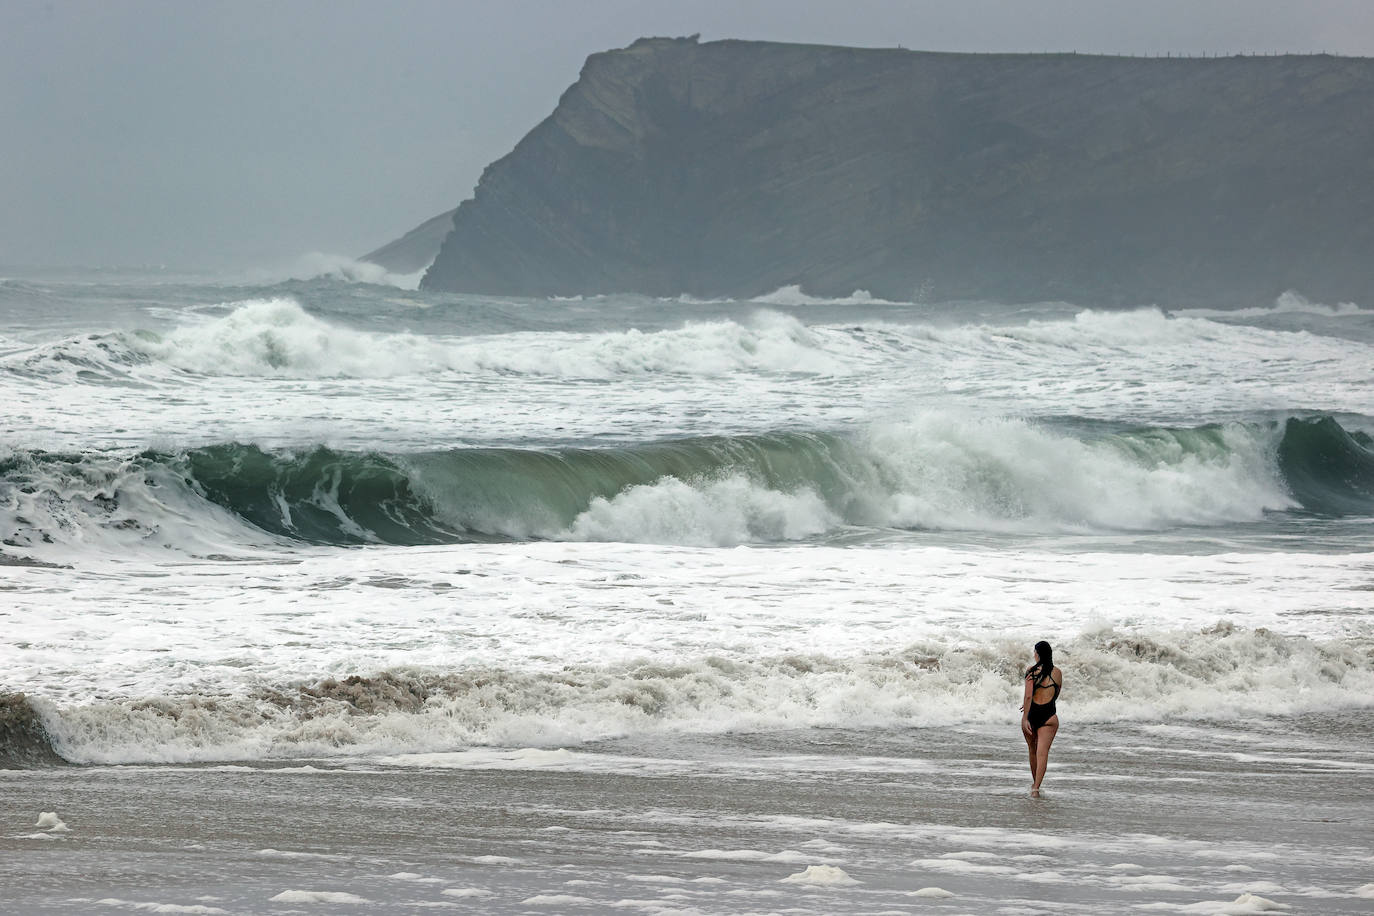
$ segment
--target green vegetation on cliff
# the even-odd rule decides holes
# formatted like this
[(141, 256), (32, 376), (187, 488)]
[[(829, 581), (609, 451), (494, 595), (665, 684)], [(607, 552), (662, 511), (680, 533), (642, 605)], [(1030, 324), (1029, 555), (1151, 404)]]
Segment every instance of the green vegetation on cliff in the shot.
[(1374, 300), (1374, 60), (1311, 56), (1162, 59), (1064, 55), (973, 55), (687, 39), (644, 39), (625, 49), (595, 54), (546, 120), (484, 172), (472, 198), (462, 203), (423, 286), (434, 289), (529, 296), (633, 292), (655, 295), (749, 296), (794, 283), (817, 295), (840, 295), (862, 288), (888, 298), (1066, 299), (1086, 304), (1258, 303), (1292, 287), (1317, 300)]

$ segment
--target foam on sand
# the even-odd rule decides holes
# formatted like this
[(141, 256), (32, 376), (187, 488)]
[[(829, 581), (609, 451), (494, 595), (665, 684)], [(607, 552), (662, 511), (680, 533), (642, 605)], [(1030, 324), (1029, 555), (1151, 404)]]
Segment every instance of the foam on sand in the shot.
[(962, 858), (921, 858), (908, 863), (911, 867), (952, 875), (1007, 876), (1020, 874), (1019, 870), (1006, 866), (967, 861)]
[(716, 849), (708, 849), (681, 853), (681, 858), (732, 861), (773, 862), (801, 864), (813, 857), (794, 850), (785, 850), (775, 853), (769, 853), (761, 850), (741, 849), (730, 850)]
[(444, 879), (433, 877), (426, 877), (418, 873), (410, 872), (399, 872), (386, 876), (391, 880), (415, 882), (416, 883), (435, 884), (444, 883)]
[(282, 850), (271, 848), (257, 850), (256, 855), (270, 858), (293, 859), (330, 859), (339, 857), (331, 854)]
[(55, 812), (41, 812), (34, 826), (48, 831), (51, 833), (65, 833), (70, 832), (70, 829), (65, 823)]
[(162, 914), (189, 914), (189, 916), (211, 916), (228, 913), (226, 909), (200, 904), (192, 904), (188, 905), (126, 900), (118, 898), (104, 898), (96, 900), (78, 898), (68, 901), (74, 903), (91, 904), (101, 907), (109, 907)]
[(1208, 914), (1217, 914), (1217, 916), (1243, 916), (1247, 914), (1265, 913), (1289, 910), (1290, 906), (1250, 893), (1244, 893), (1231, 902), (1214, 902), (1206, 901), (1181, 907), (1180, 912)]
[(312, 904), (371, 904), (370, 900), (347, 892), (327, 891), (286, 890), (270, 898), (273, 902)]
[(481, 855), (470, 858), (474, 864), (490, 865), (517, 866), (527, 864), (524, 860), (517, 858), (507, 856), (495, 855)]
[(1257, 894), (1261, 893), (1274, 894), (1281, 894), (1288, 893), (1287, 889), (1272, 881), (1259, 881), (1239, 882), (1222, 885), (1218, 889), (1222, 892), (1244, 894)]
[(1173, 876), (1160, 874), (1127, 875), (1107, 877), (1107, 883), (1128, 891), (1138, 892), (1161, 893), (1188, 892), (1196, 890)]
[(928, 886), (911, 892), (910, 896), (923, 898), (940, 899), (952, 898), (956, 896), (954, 893), (937, 886)]
[(841, 867), (827, 865), (808, 865), (804, 871), (792, 874), (779, 880), (780, 882), (813, 886), (834, 887), (852, 886), (862, 883), (848, 875)]

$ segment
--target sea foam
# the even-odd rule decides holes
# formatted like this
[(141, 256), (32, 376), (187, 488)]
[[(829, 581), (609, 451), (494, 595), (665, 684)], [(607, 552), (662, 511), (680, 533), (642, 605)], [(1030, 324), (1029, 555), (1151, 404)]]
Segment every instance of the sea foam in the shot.
[(809, 865), (801, 872), (795, 873), (781, 879), (781, 883), (787, 883), (821, 887), (846, 887), (858, 885), (862, 882), (853, 878), (840, 867), (828, 865)]
[[(904, 650), (840, 658), (819, 654), (737, 659), (676, 657), (672, 662), (571, 666), (547, 672), (486, 667), (447, 673), (406, 671), (280, 688), (244, 697), (144, 697), (57, 707), (46, 703), (40, 707), (57, 750), (70, 760), (93, 763), (173, 762), (313, 756), (418, 754), (415, 763), (427, 766), (424, 753), (476, 745), (555, 747), (618, 736), (762, 731), (802, 727), (906, 727), (998, 722), (1006, 718), (1021, 672), (1007, 663), (1017, 648), (1008, 640), (976, 644), (927, 642)], [(1076, 675), (1064, 698), (1076, 722), (1292, 713), (1369, 706), (1374, 695), (1374, 658), (1352, 646), (1229, 628), (1206, 632), (1122, 633), (1106, 627), (1056, 646)], [(993, 868), (966, 860), (942, 859), (926, 863), (949, 872)]]
[(285, 890), (271, 897), (271, 901), (283, 903), (312, 904), (356, 905), (370, 904), (372, 900), (347, 892), (307, 890)]

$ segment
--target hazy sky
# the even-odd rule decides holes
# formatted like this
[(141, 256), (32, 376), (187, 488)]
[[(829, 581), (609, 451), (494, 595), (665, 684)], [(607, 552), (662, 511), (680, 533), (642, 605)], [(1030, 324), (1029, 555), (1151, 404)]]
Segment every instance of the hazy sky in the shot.
[(0, 264), (271, 267), (310, 251), (361, 255), (469, 196), (481, 170), (551, 111), (587, 55), (650, 35), (702, 34), (702, 40), (730, 37), (918, 49), (1135, 53), (1317, 51), (1374, 57), (1374, 0), (946, 0), (720, 0), (505, 0), (491, 3), (321, 0), (90, 0), (0, 0)]

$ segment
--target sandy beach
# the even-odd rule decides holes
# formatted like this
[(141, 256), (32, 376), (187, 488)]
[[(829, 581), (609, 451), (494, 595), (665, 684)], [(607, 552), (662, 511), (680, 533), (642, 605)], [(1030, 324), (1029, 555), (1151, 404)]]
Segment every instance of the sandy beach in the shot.
[[(62, 768), (4, 772), (0, 880), (10, 912), (191, 913), (408, 912), (434, 908), (486, 913), (608, 912), (675, 913), (1252, 913), (1368, 913), (1374, 893), (1374, 723), (1369, 715), (1347, 715), (1291, 721), (1066, 727), (1055, 747), (1044, 797), (1031, 799), (1016, 735), (988, 728), (897, 730), (878, 733), (826, 730), (638, 746), (620, 741), (564, 750), (479, 749), (329, 765)], [(32, 827), (43, 811), (57, 812), (67, 833)]]

